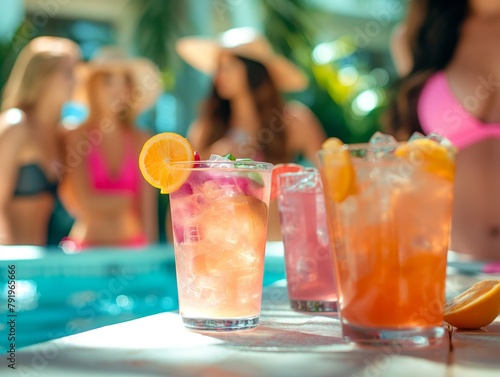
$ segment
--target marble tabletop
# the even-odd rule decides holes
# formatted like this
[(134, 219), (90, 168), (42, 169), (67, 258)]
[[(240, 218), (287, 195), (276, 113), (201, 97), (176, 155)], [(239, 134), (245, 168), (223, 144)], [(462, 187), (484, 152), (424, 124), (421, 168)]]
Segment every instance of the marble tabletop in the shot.
[[(336, 315), (323, 315), (319, 313), (299, 313), (291, 310), (288, 305), (285, 286), (278, 284), (265, 288), (261, 323), (256, 329), (242, 332), (202, 333), (185, 330), (178, 313), (168, 312), (97, 329), (20, 349), (16, 353), (16, 370), (8, 368), (8, 362), (4, 356), (0, 359), (0, 375), (6, 377), (20, 376), (75, 377), (86, 376), (105, 377), (124, 376), (128, 377), (143, 376), (222, 377), (273, 376), (330, 376), (370, 377), (387, 376), (441, 376), (445, 377), (462, 376), (500, 376), (500, 316), (492, 325), (477, 331), (451, 331), (439, 345), (418, 349), (408, 350), (397, 347), (364, 347), (344, 343), (341, 338), (340, 325)], [(469, 285), (472, 281), (450, 277), (447, 290), (460, 289), (460, 284)]]

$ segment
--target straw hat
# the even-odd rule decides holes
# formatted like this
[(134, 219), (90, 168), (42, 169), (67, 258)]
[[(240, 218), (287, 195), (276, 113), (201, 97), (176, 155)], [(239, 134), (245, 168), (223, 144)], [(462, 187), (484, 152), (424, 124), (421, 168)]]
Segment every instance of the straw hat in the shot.
[(207, 74), (211, 75), (216, 72), (220, 53), (224, 51), (228, 51), (232, 54), (257, 61), (261, 63), (266, 67), (275, 83), (280, 90), (284, 92), (290, 92), (301, 91), (307, 87), (308, 81), (305, 75), (291, 62), (283, 57), (276, 54), (267, 40), (253, 28), (245, 27), (239, 28), (231, 29), (221, 34), (216, 38), (204, 37), (184, 37), (179, 39), (176, 44), (176, 49), (179, 54), (184, 60), (195, 68)]
[(49, 53), (54, 56), (67, 56), (71, 58), (75, 62), (79, 60), (81, 55), (80, 49), (78, 45), (74, 42), (70, 40), (65, 38), (46, 36), (43, 36), (32, 39), (24, 48), (22, 53), (32, 56), (41, 53)]
[(83, 104), (88, 105), (89, 101), (87, 86), (88, 80), (95, 74), (101, 72), (106, 72), (127, 71), (131, 76), (133, 83), (132, 91), (130, 97), (126, 99), (133, 111), (136, 115), (152, 106), (160, 95), (162, 91), (162, 84), (160, 74), (158, 69), (150, 60), (143, 58), (131, 58), (127, 56), (123, 50), (118, 47), (112, 46), (106, 46), (99, 49), (97, 54), (88, 61), (77, 66), (76, 71), (76, 77), (77, 83), (73, 100)]

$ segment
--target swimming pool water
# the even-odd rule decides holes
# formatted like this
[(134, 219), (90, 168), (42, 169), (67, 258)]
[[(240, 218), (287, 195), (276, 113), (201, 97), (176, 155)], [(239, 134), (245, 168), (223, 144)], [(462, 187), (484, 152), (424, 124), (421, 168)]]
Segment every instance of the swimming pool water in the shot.
[[(158, 245), (139, 252), (106, 249), (96, 250), (74, 255), (66, 255), (58, 248), (50, 249), (18, 246), (14, 247), (0, 247), (0, 347), (2, 353), (6, 347), (7, 333), (7, 267), (13, 264), (16, 268), (16, 344), (18, 348), (104, 326), (162, 312), (178, 309), (177, 291), (173, 250), (172, 245)], [(264, 281), (264, 287), (285, 277), (281, 243), (270, 243), (267, 248)]]

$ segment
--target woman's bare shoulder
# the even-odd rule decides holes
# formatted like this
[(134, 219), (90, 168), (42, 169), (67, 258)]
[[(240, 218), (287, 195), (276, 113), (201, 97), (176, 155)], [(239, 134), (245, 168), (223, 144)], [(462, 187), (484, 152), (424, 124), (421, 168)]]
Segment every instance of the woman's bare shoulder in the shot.
[(310, 129), (311, 127), (316, 128), (319, 126), (319, 122), (315, 115), (307, 106), (300, 102), (296, 101), (291, 101), (286, 104), (284, 109), (285, 115), (289, 119), (290, 124), (301, 129)]
[(18, 109), (8, 109), (0, 114), (0, 142), (16, 143), (25, 141), (29, 136), (29, 130), (27, 126), (27, 121), (26, 116), (24, 112)]
[(395, 26), (391, 34), (390, 43), (390, 50), (395, 67), (397, 72), (400, 77), (404, 77), (411, 71), (413, 64), (412, 58), (412, 54), (408, 42), (408, 28), (406, 23), (401, 23)]
[(299, 119), (307, 118), (309, 116), (313, 116), (312, 111), (304, 104), (298, 101), (294, 100), (286, 102), (284, 109), (285, 113), (285, 114), (293, 116)]
[(326, 138), (325, 132), (320, 122), (313, 112), (305, 105), (297, 101), (287, 103), (285, 109), (286, 121), (288, 124), (289, 136), (288, 140), (289, 145), (289, 149), (296, 153), (300, 153), (311, 161), (314, 161), (316, 151), (320, 149), (321, 145)]
[(199, 133), (207, 126), (207, 122), (203, 119), (200, 118), (196, 119), (190, 124), (187, 133), (189, 135), (194, 133), (195, 134)]

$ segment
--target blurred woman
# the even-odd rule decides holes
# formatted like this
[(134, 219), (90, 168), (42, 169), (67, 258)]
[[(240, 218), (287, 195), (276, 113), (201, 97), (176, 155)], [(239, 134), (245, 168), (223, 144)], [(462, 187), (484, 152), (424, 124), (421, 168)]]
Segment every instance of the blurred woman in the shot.
[(62, 244), (63, 248), (70, 250), (79, 250), (95, 246), (140, 247), (157, 241), (157, 204), (156, 191), (142, 179), (138, 166), (138, 158), (141, 147), (150, 135), (136, 129), (134, 125), (135, 117), (143, 110), (154, 103), (161, 90), (157, 69), (148, 61), (143, 59), (126, 59), (117, 49), (107, 48), (80, 71), (84, 100), (89, 110), (89, 115), (85, 122), (74, 130), (68, 132), (65, 139), (66, 169), (61, 189), (63, 202), (69, 213), (76, 219), (68, 237)]
[(307, 79), (291, 62), (275, 54), (267, 41), (251, 28), (237, 28), (223, 33), (218, 40), (194, 37), (181, 38), (177, 44), (177, 51), (189, 64), (205, 73), (214, 75), (212, 90), (202, 109), (201, 116), (189, 128), (188, 139), (203, 158), (208, 158), (211, 153), (222, 154), (231, 153), (237, 157), (247, 157), (274, 163), (294, 162), (300, 156), (307, 158), (311, 162), (315, 162), (315, 156), (325, 138), (324, 131), (315, 117), (307, 107), (297, 102), (284, 102), (280, 92), (291, 92), (303, 90), (307, 85)]
[(79, 58), (79, 49), (76, 44), (66, 39), (49, 37), (39, 37), (30, 41), (17, 58), (4, 90), (0, 118), (0, 176), (2, 180), (0, 187), (0, 245), (17, 244), (46, 245), (48, 224), (53, 208), (58, 185), (58, 168), (61, 164), (61, 134), (58, 128), (62, 106), (70, 98), (74, 83), (73, 72), (74, 65)]
[[(214, 77), (212, 90), (204, 105), (200, 116), (191, 126), (188, 133), (188, 139), (202, 158), (208, 158), (212, 153), (222, 155), (230, 153), (239, 158), (245, 157), (260, 161), (275, 163), (297, 162), (300, 157), (315, 163), (315, 156), (326, 136), (317, 119), (307, 107), (298, 102), (285, 102), (281, 93), (305, 90), (308, 80), (293, 64), (284, 58), (275, 54), (267, 41), (252, 28), (237, 28), (225, 32), (217, 39), (194, 37), (181, 38), (177, 44), (177, 51), (183, 59), (194, 67)], [(280, 239), (279, 223), (276, 206), (272, 205), (270, 214), (269, 239)]]
[(493, 0), (435, 0), (415, 1), (410, 3), (407, 19), (397, 31), (393, 43), (393, 50), (399, 72), (404, 76), (400, 84), (400, 91), (392, 109), (390, 125), (393, 132), (403, 139), (415, 131), (427, 133), (436, 132), (450, 139), (458, 148), (454, 204), (451, 234), (451, 249), (480, 259), (500, 259), (500, 139), (500, 50), (497, 45), (500, 38), (500, 3)]

